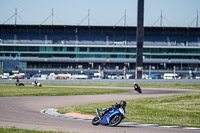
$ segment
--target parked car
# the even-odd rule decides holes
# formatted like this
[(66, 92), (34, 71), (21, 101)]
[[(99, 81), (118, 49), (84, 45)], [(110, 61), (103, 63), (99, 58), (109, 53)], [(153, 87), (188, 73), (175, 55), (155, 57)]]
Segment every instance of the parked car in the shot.
[(169, 73), (164, 73), (164, 79), (180, 79), (178, 75), (179, 74)]
[(160, 74), (151, 74), (150, 77), (150, 79), (162, 79), (162, 75)]
[(142, 79), (149, 79), (149, 75), (145, 74), (143, 74), (142, 77)]
[(49, 77), (47, 75), (37, 74), (35, 75), (34, 75), (29, 79), (36, 80), (45, 80)]

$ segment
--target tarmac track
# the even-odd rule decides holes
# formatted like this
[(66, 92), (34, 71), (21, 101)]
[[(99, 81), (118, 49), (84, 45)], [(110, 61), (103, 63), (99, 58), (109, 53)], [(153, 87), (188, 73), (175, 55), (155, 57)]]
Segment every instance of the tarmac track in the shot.
[[(117, 94), (95, 95), (88, 95), (66, 96), (42, 96), (20, 97), (0, 97), (0, 126), (5, 127), (13, 127), (25, 129), (30, 129), (52, 131), (74, 132), (87, 133), (96, 133), (94, 132), (103, 133), (189, 133), (187, 132), (194, 133), (199, 133), (199, 130), (191, 130), (170, 128), (156, 127), (152, 127), (129, 125), (120, 125), (116, 127), (102, 126), (93, 126), (90, 121), (56, 117), (51, 116), (40, 113), (42, 109), (62, 107), (63, 106), (68, 106), (81, 104), (85, 104), (93, 102), (103, 102), (110, 101), (131, 99), (149, 97), (153, 97), (164, 96), (182, 93), (196, 92), (197, 90), (168, 89), (157, 89), (147, 88), (143, 90), (142, 94), (133, 93)], [(132, 88), (125, 88), (120, 87), (120, 89), (130, 89)], [(113, 87), (111, 88), (119, 89), (118, 87)], [(108, 87), (98, 87), (101, 88), (110, 88)]]

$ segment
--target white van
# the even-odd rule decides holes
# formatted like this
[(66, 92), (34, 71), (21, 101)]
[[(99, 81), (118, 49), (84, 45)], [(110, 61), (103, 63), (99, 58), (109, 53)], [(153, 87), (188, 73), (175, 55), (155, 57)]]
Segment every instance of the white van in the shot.
[(88, 76), (86, 74), (80, 73), (79, 74), (73, 75), (72, 74), (72, 78), (79, 79), (88, 79)]
[(178, 77), (179, 79), (178, 74), (168, 73), (164, 73), (164, 79), (178, 79)]

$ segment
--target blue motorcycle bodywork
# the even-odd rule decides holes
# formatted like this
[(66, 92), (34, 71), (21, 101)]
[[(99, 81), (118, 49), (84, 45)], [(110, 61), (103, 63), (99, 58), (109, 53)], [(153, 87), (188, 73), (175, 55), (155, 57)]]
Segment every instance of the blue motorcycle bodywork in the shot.
[(111, 110), (107, 112), (104, 116), (102, 120), (99, 121), (99, 125), (100, 124), (108, 125), (112, 117), (112, 116), (117, 115), (115, 114), (121, 115), (121, 113), (119, 109), (115, 109), (117, 110)]

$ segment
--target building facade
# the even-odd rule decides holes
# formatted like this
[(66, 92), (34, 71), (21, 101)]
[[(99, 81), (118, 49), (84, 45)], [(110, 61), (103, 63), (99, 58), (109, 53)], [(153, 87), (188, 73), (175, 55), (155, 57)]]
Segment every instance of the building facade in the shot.
[[(107, 70), (121, 70), (125, 67), (130, 70), (134, 71), (136, 62), (136, 27), (123, 27), (101, 26), (77, 26), (55, 25), (0, 25), (0, 67), (6, 72), (11, 72), (13, 69), (22, 71), (35, 70), (37, 71), (43, 69), (51, 71), (60, 70), (80, 69), (93, 70), (97, 70), (101, 67)], [(144, 51), (143, 56), (144, 64), (143, 69), (147, 70), (151, 69), (164, 71), (176, 69), (177, 70), (198, 70), (200, 66), (200, 28), (174, 27), (144, 27)]]

